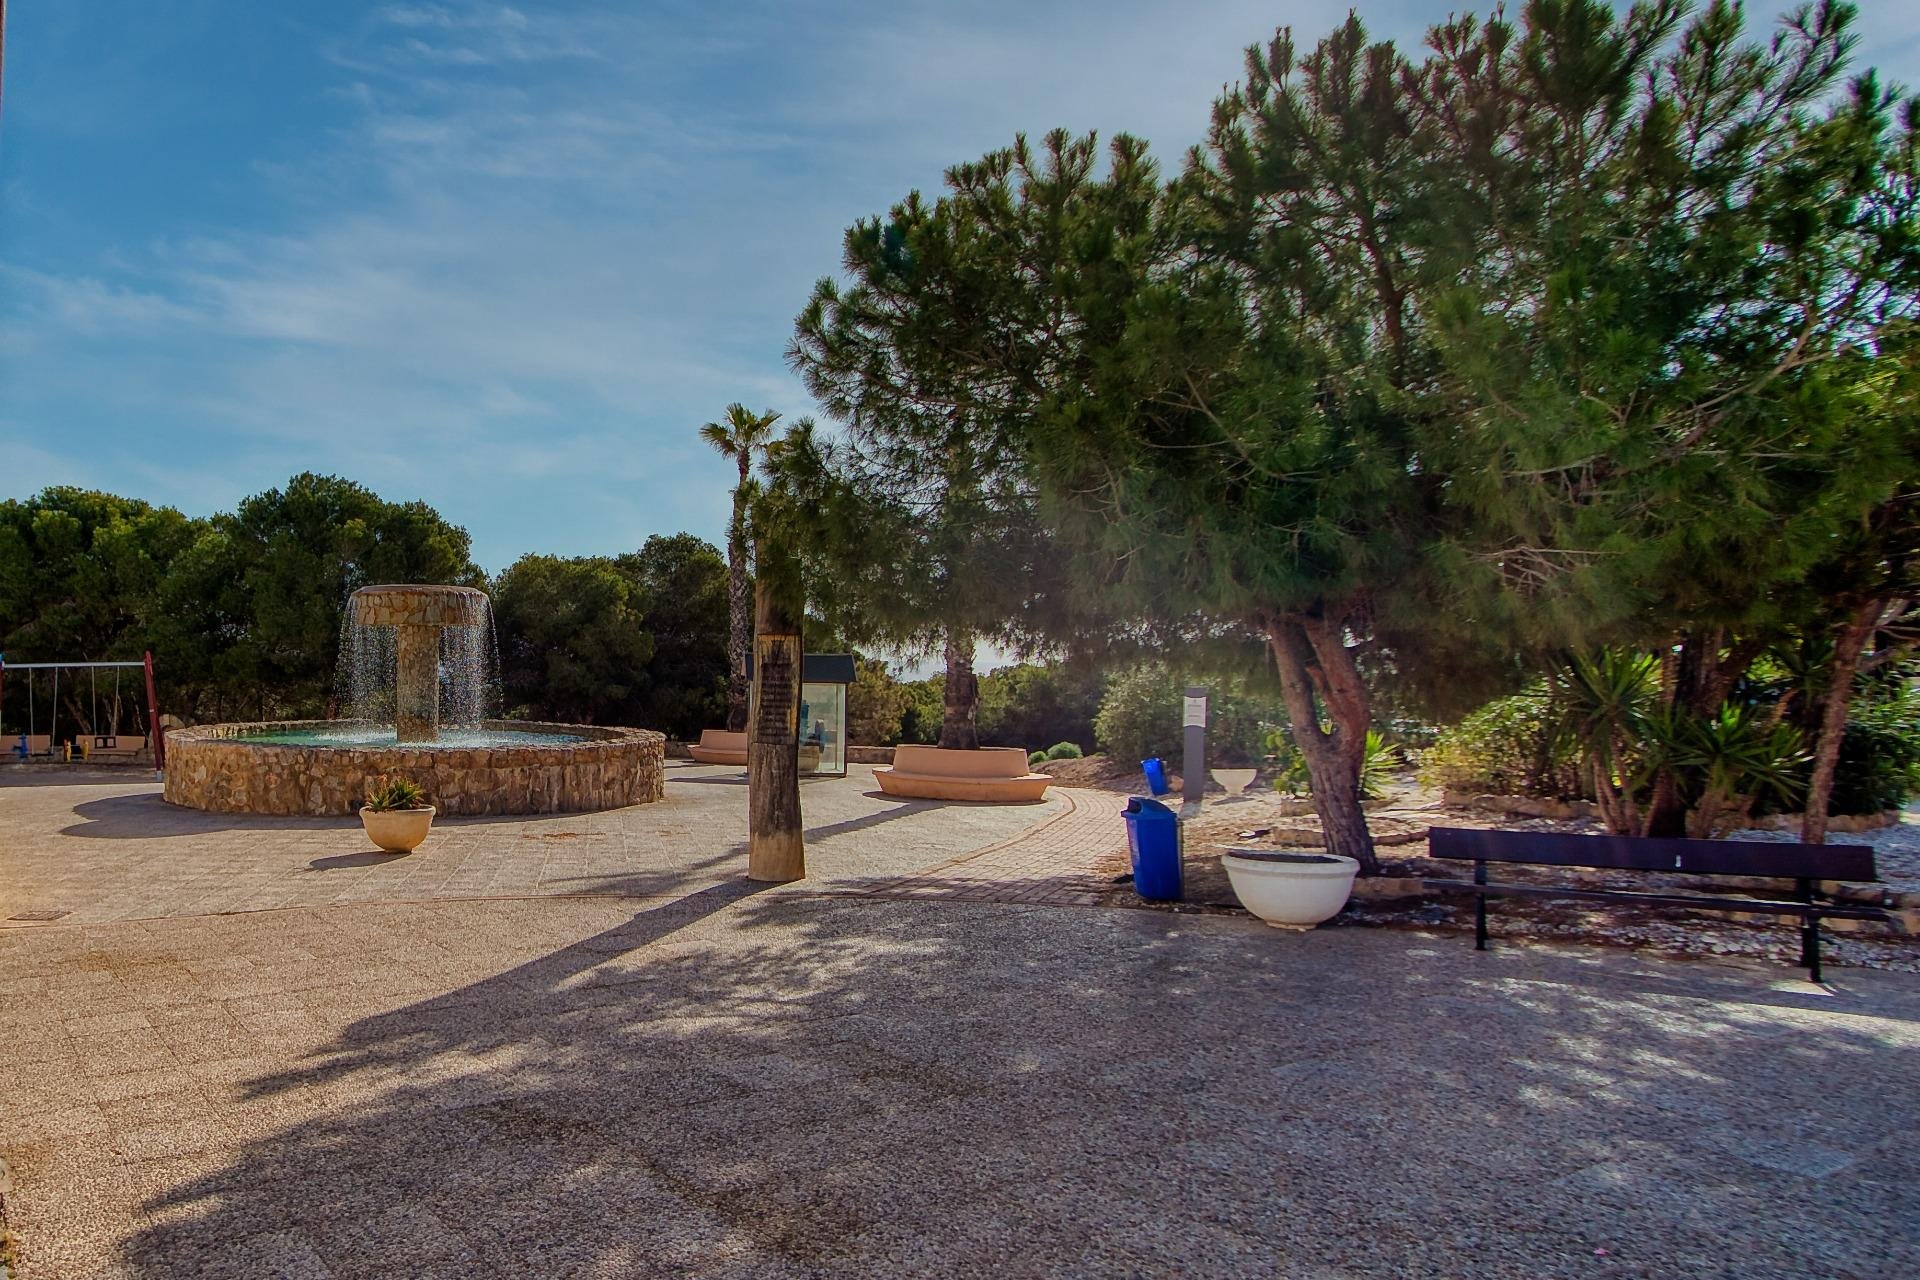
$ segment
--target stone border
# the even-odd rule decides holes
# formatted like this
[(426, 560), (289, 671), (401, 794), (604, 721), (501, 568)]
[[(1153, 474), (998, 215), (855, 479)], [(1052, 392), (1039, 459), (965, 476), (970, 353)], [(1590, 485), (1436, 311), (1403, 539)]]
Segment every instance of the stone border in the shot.
[(599, 810), (657, 801), (664, 795), (664, 735), (649, 730), (490, 719), (482, 728), (565, 733), (585, 739), (579, 742), (505, 747), (313, 747), (245, 740), (251, 735), (292, 730), (352, 727), (356, 721), (303, 721), (215, 724), (168, 732), (163, 797), (168, 803), (213, 812), (273, 815), (351, 815), (357, 811), (369, 782), (382, 777), (404, 778), (420, 784), (443, 815), (532, 814)]

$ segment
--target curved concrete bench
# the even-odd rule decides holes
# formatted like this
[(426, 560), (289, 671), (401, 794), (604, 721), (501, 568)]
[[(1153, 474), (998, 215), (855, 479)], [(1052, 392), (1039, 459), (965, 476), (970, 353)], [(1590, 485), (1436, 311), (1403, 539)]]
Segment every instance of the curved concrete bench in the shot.
[(689, 754), (695, 761), (709, 764), (746, 766), (748, 759), (747, 733), (743, 731), (733, 732), (714, 730), (703, 730), (699, 743), (688, 746)]
[(906, 743), (896, 749), (892, 766), (876, 768), (875, 777), (884, 793), (896, 796), (982, 802), (1028, 802), (1041, 800), (1052, 779), (1049, 775), (1028, 772), (1026, 751), (1009, 747), (954, 750)]

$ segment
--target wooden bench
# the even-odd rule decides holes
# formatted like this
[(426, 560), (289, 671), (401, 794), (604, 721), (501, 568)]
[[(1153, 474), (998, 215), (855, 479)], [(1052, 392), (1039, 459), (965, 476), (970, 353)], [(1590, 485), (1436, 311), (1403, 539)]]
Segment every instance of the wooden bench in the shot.
[[(1819, 923), (1822, 918), (1886, 920), (1889, 915), (1879, 908), (1836, 902), (1819, 892), (1819, 881), (1878, 882), (1872, 849), (1865, 846), (1831, 846), (1776, 842), (1625, 837), (1437, 827), (1428, 831), (1431, 856), (1473, 862), (1473, 882), (1425, 878), (1423, 885), (1437, 890), (1473, 893), (1476, 907), (1476, 949), (1485, 950), (1488, 942), (1487, 899), (1491, 896), (1559, 898), (1626, 902), (1683, 909), (1750, 912), (1800, 917), (1802, 924), (1801, 963), (1809, 969), (1810, 981), (1821, 981)], [(1779, 878), (1796, 881), (1792, 900), (1674, 892), (1657, 892), (1489, 881), (1487, 868), (1490, 863), (1714, 876)]]

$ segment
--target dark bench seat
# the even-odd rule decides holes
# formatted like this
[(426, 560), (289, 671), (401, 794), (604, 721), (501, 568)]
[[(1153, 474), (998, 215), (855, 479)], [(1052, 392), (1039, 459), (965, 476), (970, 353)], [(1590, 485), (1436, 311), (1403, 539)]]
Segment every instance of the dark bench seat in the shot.
[[(1436, 890), (1473, 893), (1476, 907), (1476, 949), (1487, 949), (1487, 899), (1493, 896), (1536, 897), (1626, 902), (1649, 906), (1762, 913), (1799, 917), (1802, 923), (1802, 960), (1812, 981), (1821, 981), (1819, 921), (1824, 918), (1887, 920), (1889, 914), (1875, 907), (1836, 902), (1819, 892), (1819, 881), (1878, 882), (1872, 849), (1865, 846), (1830, 846), (1777, 842), (1626, 837), (1438, 827), (1429, 829), (1430, 856), (1474, 863), (1473, 882), (1425, 878), (1421, 884)], [(1521, 865), (1712, 876), (1781, 878), (1796, 882), (1791, 900), (1489, 881), (1487, 867), (1492, 862)]]

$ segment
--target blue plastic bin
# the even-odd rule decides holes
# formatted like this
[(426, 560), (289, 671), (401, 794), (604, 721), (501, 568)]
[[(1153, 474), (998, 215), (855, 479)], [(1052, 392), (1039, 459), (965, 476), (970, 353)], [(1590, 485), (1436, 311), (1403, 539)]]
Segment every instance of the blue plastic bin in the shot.
[(1169, 788), (1165, 767), (1160, 758), (1151, 758), (1142, 762), (1142, 767), (1151, 796), (1167, 795)]
[(1172, 809), (1154, 800), (1142, 797), (1130, 797), (1124, 816), (1127, 833), (1135, 891), (1144, 899), (1158, 901), (1179, 901), (1183, 896), (1183, 878), (1178, 817)]

